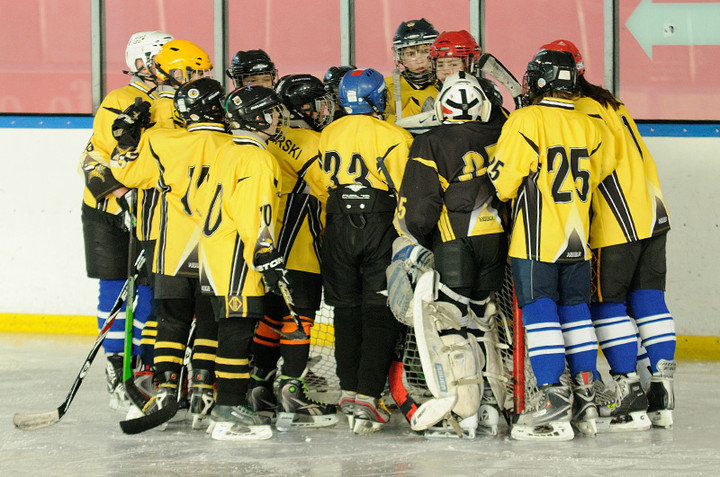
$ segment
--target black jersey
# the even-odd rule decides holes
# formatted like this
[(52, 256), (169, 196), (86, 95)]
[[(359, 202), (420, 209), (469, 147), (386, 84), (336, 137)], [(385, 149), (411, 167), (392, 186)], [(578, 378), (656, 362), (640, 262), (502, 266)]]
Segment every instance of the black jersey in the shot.
[(497, 114), (487, 124), (476, 121), (461, 123), (444, 124), (414, 139), (400, 190), (400, 196), (394, 223), (399, 233), (406, 235), (413, 241), (429, 248), (435, 243), (448, 241), (463, 237), (503, 232), (499, 211), (500, 202), (486, 173), (489, 161), (505, 120), (505, 115)]

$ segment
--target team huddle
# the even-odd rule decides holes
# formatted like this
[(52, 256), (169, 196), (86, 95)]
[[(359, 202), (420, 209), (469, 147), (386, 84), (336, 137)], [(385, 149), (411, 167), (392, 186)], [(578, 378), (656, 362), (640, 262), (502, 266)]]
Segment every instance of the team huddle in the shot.
[[(527, 353), (541, 398), (510, 422), (513, 439), (568, 440), (576, 435), (672, 426), (675, 329), (664, 299), (666, 234), (671, 226), (653, 160), (625, 106), (608, 91), (585, 80), (581, 54), (569, 40), (558, 40), (541, 47), (528, 64), (522, 85), (465, 30), (439, 32), (425, 19), (402, 22), (392, 41), (397, 68), (387, 78), (374, 69), (332, 65), (322, 80), (307, 73), (279, 76), (271, 58), (263, 49), (237, 51), (226, 73), (235, 85), (230, 94), (211, 76), (213, 65), (203, 48), (159, 31), (134, 33), (125, 52), (131, 83), (108, 94), (95, 115), (92, 137), (81, 158), (86, 180), (82, 215), (88, 277), (99, 279), (98, 325), (101, 329), (129, 276), (137, 277), (135, 304), (119, 315), (104, 342), (110, 407), (128, 412), (128, 419), (154, 415), (187, 398), (193, 429), (204, 429), (217, 440), (259, 440), (296, 427), (328, 427), (345, 420), (356, 435), (380, 431), (390, 419), (386, 387), (413, 430), (431, 435), (497, 434), (506, 410), (495, 322), (495, 294), (500, 291), (509, 264), (526, 335)], [(310, 336), (321, 301), (333, 307), (334, 350), (341, 395), (333, 404), (315, 400), (308, 393)], [(401, 348), (409, 331), (415, 334), (427, 391), (422, 403), (410, 400), (399, 379), (387, 379), (402, 365)], [(604, 384), (597, 370), (598, 346), (609, 363), (612, 381)], [(513, 113), (505, 109), (497, 82), (514, 98)]]

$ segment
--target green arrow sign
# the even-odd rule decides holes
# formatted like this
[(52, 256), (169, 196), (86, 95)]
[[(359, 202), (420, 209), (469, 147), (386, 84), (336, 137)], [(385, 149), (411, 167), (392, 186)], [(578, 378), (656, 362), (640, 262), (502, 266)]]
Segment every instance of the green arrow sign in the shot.
[(654, 3), (650, 0), (642, 0), (627, 21), (626, 26), (651, 60), (653, 45), (715, 45), (720, 44), (720, 2), (702, 3)]

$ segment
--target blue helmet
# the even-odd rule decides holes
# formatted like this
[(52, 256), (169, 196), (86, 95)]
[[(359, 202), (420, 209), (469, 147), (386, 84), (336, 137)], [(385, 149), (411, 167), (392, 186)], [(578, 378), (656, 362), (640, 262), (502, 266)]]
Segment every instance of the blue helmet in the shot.
[(338, 101), (348, 114), (355, 114), (374, 113), (381, 114), (385, 111), (386, 103), (386, 88), (384, 77), (377, 71), (371, 68), (365, 69), (356, 69), (346, 72), (339, 84), (338, 91)]

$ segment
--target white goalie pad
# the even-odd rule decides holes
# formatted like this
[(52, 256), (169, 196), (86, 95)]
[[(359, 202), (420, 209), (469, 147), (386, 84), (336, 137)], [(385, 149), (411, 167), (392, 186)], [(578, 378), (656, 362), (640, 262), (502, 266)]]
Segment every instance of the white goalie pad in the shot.
[(486, 306), (484, 316), (479, 318), (470, 310), (471, 323), (474, 323), (483, 333), (482, 338), (478, 338), (478, 343), (484, 353), (485, 365), (483, 374), (492, 391), (493, 395), (501, 409), (506, 409), (507, 379), (500, 351), (501, 347), (508, 348), (508, 345), (500, 343), (497, 327), (497, 308), (491, 300)]
[[(434, 301), (436, 296), (437, 272), (429, 271), (422, 274), (418, 281), (415, 291), (413, 303), (413, 319), (419, 355), (428, 388), (436, 399), (444, 399), (454, 395), (457, 399), (452, 409), (459, 417), (466, 418), (476, 413), (480, 403), (481, 390), (479, 385), (482, 381), (478, 374), (476, 353), (468, 338), (460, 333), (460, 325), (461, 313), (457, 307), (449, 303)], [(440, 336), (441, 330), (456, 330), (458, 333), (450, 333)]]
[(433, 398), (428, 400), (421, 404), (412, 416), (410, 424), (413, 431), (423, 431), (436, 424), (446, 417), (454, 407), (457, 401), (457, 394), (452, 394), (442, 398)]

